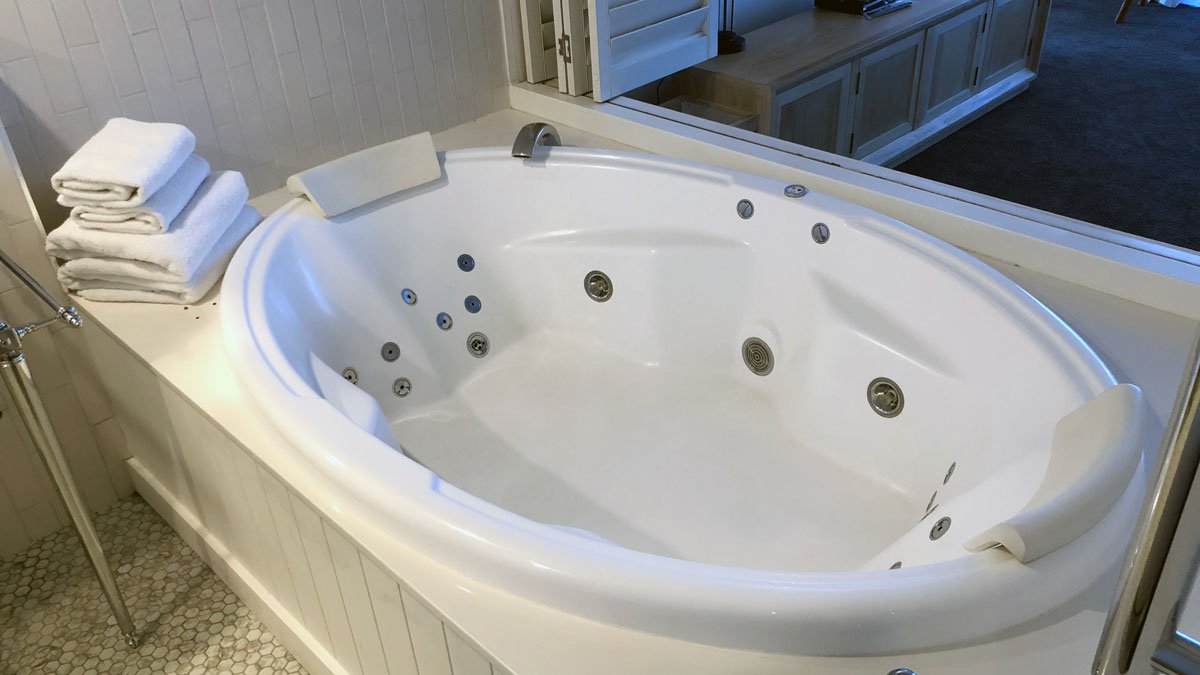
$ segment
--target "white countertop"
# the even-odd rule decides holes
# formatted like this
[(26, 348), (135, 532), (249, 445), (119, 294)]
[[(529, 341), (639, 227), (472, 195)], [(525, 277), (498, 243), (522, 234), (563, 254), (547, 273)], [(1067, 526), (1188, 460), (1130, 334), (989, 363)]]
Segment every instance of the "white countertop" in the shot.
[[(684, 672), (695, 673), (745, 672), (746, 654), (667, 639), (594, 623), (547, 608), (533, 621), (514, 609), (527, 602), (495, 590), (490, 602), (466, 595), (455, 585), (455, 575), (340, 507), (316, 470), (296, 461), (295, 453), (267, 421), (238, 380), (224, 349), (216, 297), (216, 291), (198, 305), (188, 307), (126, 303), (98, 303), (74, 298), (80, 310), (152, 368), (167, 383), (322, 511), (382, 559), (408, 561), (397, 573), (517, 675), (544, 673)], [(997, 264), (999, 270), (1018, 281), (1070, 323), (1116, 371), (1118, 378), (1141, 385), (1155, 414), (1150, 435), (1161, 435), (1162, 421), (1169, 413), (1196, 325), (1187, 319), (1024, 270)], [(1037, 628), (989, 644), (930, 654), (856, 661), (853, 666), (798, 657), (760, 655), (755, 673), (883, 673), (902, 665), (925, 675), (980, 675), (999, 672), (1048, 673), (1084, 673), (1089, 669), (1112, 587), (1096, 589), (1066, 608), (1040, 620)], [(534, 118), (508, 109), (434, 136), (438, 149), (509, 144), (520, 126)], [(597, 136), (559, 125), (564, 144), (625, 148)], [(266, 214), (289, 198), (279, 190), (253, 201)]]

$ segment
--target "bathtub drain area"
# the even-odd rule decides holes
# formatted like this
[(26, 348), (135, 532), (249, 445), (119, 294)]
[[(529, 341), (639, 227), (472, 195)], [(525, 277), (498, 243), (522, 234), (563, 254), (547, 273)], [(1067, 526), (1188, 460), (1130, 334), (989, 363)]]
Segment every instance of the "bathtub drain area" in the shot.
[(650, 369), (600, 345), (544, 333), (531, 335), (489, 358), (494, 360), (448, 398), (404, 410), (391, 426), (408, 453), (448, 482), (494, 504), (540, 522), (584, 529), (625, 547), (691, 560), (764, 569), (817, 570), (857, 569), (913, 525), (909, 498), (895, 489), (845, 468), (792, 436), (761, 392), (746, 384), (745, 373), (720, 376)]

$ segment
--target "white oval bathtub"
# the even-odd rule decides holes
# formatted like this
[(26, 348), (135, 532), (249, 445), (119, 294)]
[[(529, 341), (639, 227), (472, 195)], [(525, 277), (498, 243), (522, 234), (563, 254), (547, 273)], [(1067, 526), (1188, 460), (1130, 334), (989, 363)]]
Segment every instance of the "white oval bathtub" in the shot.
[[(818, 193), (790, 197), (778, 180), (631, 153), (556, 148), (527, 161), (495, 148), (445, 153), (442, 179), (326, 221), (309, 201), (296, 199), (267, 219), (238, 251), (223, 284), (222, 317), (228, 348), (249, 389), (278, 429), (341, 490), (395, 536), (476, 581), (584, 617), (698, 642), (749, 649), (831, 656), (911, 652), (984, 639), (1065, 604), (1116, 563), (1141, 496), (1133, 431), (1141, 413), (1135, 389), (1120, 386), (1084, 342), (1042, 305), (988, 267), (921, 232), (864, 208)], [(773, 359), (767, 374), (752, 372), (742, 354), (751, 337), (761, 366), (764, 344)]]

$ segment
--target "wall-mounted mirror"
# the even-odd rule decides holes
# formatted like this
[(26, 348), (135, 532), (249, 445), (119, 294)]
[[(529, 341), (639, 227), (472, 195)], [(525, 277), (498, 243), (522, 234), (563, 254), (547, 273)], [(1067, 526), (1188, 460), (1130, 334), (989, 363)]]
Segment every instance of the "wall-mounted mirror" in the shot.
[[(602, 0), (561, 0), (589, 25), (557, 27), (557, 60), (591, 58), (592, 83), (559, 88), (820, 160), (844, 163), (847, 157), (903, 172), (891, 178), (970, 201), (974, 192), (1006, 200), (1012, 214), (1187, 261), (1200, 246), (1200, 230), (1192, 222), (1200, 204), (1194, 184), (1200, 152), (1200, 115), (1188, 114), (1200, 107), (1200, 67), (1194, 57), (1194, 36), (1200, 32), (1200, 11), (1174, 0), (1145, 7), (1114, 24), (1117, 3), (1062, 0), (685, 0), (656, 4)], [(744, 37), (743, 51), (718, 48), (717, 33)]]

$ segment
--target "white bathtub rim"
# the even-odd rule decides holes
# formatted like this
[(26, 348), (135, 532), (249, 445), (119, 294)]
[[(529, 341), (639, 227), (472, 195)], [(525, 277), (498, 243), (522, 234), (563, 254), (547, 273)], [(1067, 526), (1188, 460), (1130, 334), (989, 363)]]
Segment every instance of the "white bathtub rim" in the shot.
[[(435, 476), (368, 435), (332, 409), (298, 374), (277, 372), (272, 363), (280, 363), (277, 346), (237, 327), (241, 324), (262, 325), (262, 317), (250, 317), (248, 301), (265, 281), (251, 275), (241, 294), (229, 283), (222, 292), (223, 331), (241, 376), (275, 427), (337, 486), (354, 486), (353, 502), (398, 525), (416, 547), (484, 582), (572, 611), (653, 632), (729, 646), (818, 655), (856, 655), (924, 649), (978, 639), (1032, 618), (1025, 604), (1003, 601), (1035, 587), (1043, 610), (1069, 601), (1108, 569), (1088, 563), (1117, 548), (1125, 530), (1110, 521), (1131, 519), (1129, 504), (1140, 501), (1140, 481), (1132, 480), (1119, 503), (1091, 532), (1029, 567), (996, 550), (938, 563), (894, 571), (826, 573), (774, 572), (731, 568), (660, 557), (589, 539), (523, 518), (453, 488), (449, 495), (428, 490)], [(230, 277), (243, 278), (254, 251), (283, 233), (275, 224), (306, 204), (296, 200), (272, 216), (245, 243), (230, 268)], [(1010, 611), (987, 611), (990, 620), (975, 622), (947, 619), (963, 593), (978, 596), (985, 585), (991, 598)], [(1050, 328), (1060, 345), (1078, 340), (1073, 331), (1022, 290), (1020, 309), (1042, 315), (1036, 325)], [(1112, 382), (1112, 376), (1094, 354), (1067, 350), (1087, 367), (1094, 388)], [(555, 160), (624, 158), (627, 153), (555, 149)], [(891, 631), (871, 619), (917, 606), (930, 616), (918, 619), (908, 616), (892, 621)], [(495, 159), (504, 150), (476, 150), (447, 153), (446, 160)], [(974, 269), (1017, 289), (999, 274), (971, 258)], [(720, 611), (714, 622), (698, 613), (697, 596), (703, 596), (703, 607)], [(680, 162), (629, 154), (639, 161), (671, 166)], [(616, 596), (625, 607), (596, 606), (596, 600)], [(337, 445), (346, 462), (324, 451)], [(903, 625), (919, 625), (918, 636)]]

